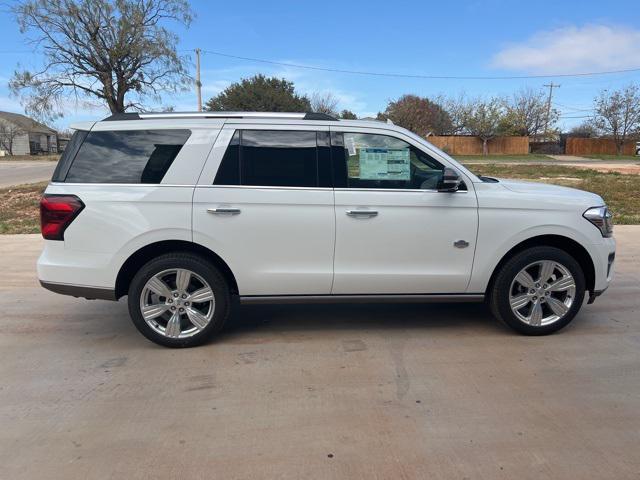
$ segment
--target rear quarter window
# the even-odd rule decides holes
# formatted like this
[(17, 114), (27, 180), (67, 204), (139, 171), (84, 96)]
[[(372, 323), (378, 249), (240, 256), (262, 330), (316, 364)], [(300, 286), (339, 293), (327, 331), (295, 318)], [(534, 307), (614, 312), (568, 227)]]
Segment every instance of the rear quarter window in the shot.
[(74, 183), (130, 183), (153, 184), (160, 183), (172, 163), (191, 134), (190, 130), (126, 130), (122, 131), (97, 131), (89, 132), (78, 150), (64, 181)]

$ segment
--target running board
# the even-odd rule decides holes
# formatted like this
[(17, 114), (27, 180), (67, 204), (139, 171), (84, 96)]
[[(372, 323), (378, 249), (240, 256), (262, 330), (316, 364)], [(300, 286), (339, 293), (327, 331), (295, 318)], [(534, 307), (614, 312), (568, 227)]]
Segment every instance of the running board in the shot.
[(372, 295), (289, 295), (277, 296), (240, 296), (239, 299), (241, 304), (280, 304), (329, 303), (445, 303), (449, 302), (453, 303), (464, 302), (482, 302), (484, 299), (484, 294), (398, 294)]

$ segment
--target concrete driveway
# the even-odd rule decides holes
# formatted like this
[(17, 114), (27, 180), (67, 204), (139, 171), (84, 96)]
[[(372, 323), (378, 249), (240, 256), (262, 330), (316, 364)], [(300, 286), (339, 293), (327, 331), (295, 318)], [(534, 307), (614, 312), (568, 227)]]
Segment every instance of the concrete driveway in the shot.
[(50, 180), (57, 163), (52, 161), (37, 161), (0, 161), (0, 188), (23, 184)]
[(481, 305), (255, 306), (239, 309), (226, 332), (211, 344), (192, 350), (170, 350), (155, 346), (138, 334), (128, 319), (125, 302), (85, 301), (56, 295), (38, 287), (33, 268), (42, 241), (36, 236), (0, 236), (2, 318), (0, 332), (0, 479), (138, 478), (445, 479), (626, 479), (640, 476), (640, 227), (616, 227), (619, 244), (616, 279), (609, 291), (592, 306), (586, 306), (570, 327), (552, 337), (519, 337), (493, 320)]

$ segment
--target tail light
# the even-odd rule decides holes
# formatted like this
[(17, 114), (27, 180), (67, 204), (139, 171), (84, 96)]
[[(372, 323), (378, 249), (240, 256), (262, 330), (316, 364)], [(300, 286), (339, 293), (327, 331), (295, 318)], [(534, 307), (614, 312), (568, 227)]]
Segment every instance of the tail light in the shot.
[(41, 232), (44, 239), (51, 240), (64, 240), (64, 232), (71, 223), (86, 205), (75, 195), (44, 194), (41, 199), (40, 204)]

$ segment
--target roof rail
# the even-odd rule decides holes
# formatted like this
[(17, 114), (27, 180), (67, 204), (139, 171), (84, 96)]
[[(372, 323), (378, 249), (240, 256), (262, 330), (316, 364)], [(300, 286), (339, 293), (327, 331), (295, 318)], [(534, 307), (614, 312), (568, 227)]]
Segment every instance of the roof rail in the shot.
[(278, 119), (318, 120), (338, 121), (338, 119), (330, 115), (324, 113), (310, 112), (305, 113), (287, 112), (217, 112), (207, 111), (205, 112), (157, 112), (139, 113), (131, 112), (114, 114), (104, 119), (104, 121), (132, 120), (143, 119), (189, 118), (255, 118)]

